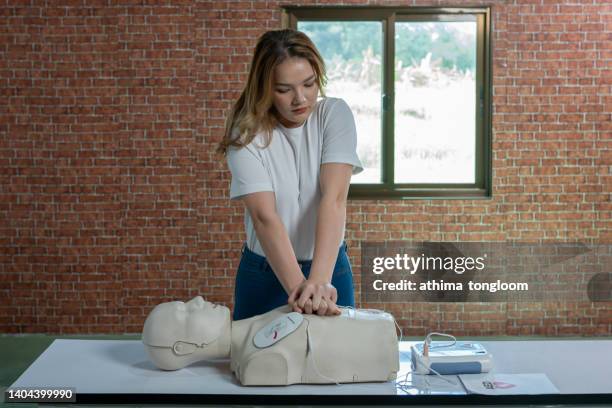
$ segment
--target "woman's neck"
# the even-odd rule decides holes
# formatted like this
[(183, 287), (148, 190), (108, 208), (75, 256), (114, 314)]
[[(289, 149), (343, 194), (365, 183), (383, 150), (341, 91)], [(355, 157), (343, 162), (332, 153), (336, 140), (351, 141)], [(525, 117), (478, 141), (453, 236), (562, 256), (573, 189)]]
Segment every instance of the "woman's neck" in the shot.
[(288, 128), (297, 128), (303, 125), (305, 121), (304, 121), (301, 123), (294, 122), (290, 122), (282, 120), (282, 121), (279, 122), (285, 127)]
[(287, 128), (296, 128), (301, 126), (305, 123), (305, 119), (302, 123), (292, 122), (287, 120), (283, 117), (277, 113), (275, 113), (275, 116), (278, 122), (282, 125)]

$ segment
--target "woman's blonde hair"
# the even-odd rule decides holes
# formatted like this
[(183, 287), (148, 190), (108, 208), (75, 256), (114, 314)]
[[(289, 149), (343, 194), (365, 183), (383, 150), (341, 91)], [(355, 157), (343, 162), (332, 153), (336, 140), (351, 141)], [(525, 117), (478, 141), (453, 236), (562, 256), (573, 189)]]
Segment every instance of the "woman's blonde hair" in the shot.
[(256, 45), (246, 85), (240, 96), (230, 110), (225, 121), (225, 131), (223, 139), (217, 147), (217, 152), (225, 155), (229, 146), (243, 147), (249, 144), (259, 131), (264, 131), (267, 140), (264, 147), (268, 146), (271, 140), (272, 131), (278, 122), (273, 104), (273, 88), (275, 68), (285, 60), (292, 57), (301, 57), (308, 60), (314, 71), (321, 96), (325, 96), (324, 87), (327, 81), (324, 62), (314, 44), (307, 35), (299, 31), (291, 29), (269, 31), (260, 36)]

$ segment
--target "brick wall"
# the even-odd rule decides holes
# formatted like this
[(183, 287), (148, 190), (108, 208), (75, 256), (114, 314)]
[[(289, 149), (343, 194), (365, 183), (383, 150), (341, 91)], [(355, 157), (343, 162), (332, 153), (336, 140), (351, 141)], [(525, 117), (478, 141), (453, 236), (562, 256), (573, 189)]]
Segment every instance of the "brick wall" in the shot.
[[(142, 1), (4, 1), (0, 3), (0, 181), (0, 242), (0, 333), (139, 333), (148, 311), (159, 302), (201, 295), (210, 300), (230, 305), (244, 231), (242, 205), (228, 201), (229, 174), (224, 159), (213, 154), (214, 145), (222, 136), (224, 112), (241, 91), (256, 38), (266, 30), (280, 28), (280, 1), (173, 1), (154, 6)], [(453, 5), (493, 5), (494, 199), (488, 200), (351, 201), (347, 209), (347, 236), (359, 295), (359, 245), (362, 240), (559, 241), (611, 243), (610, 164), (612, 60), (610, 5), (603, 1), (455, 1)], [(612, 306), (608, 303), (555, 303), (414, 303), (385, 305), (398, 319), (406, 335), (422, 335), (431, 330), (445, 330), (460, 335), (492, 334), (605, 335), (612, 334)], [(380, 2), (386, 5), (449, 5), (438, 1)]]

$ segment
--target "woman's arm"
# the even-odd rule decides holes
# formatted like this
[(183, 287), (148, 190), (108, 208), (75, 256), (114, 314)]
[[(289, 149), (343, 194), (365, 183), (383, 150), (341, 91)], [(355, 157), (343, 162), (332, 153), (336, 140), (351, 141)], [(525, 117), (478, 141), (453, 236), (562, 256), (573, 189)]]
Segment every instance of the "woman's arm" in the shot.
[(346, 219), (346, 204), (352, 169), (352, 165), (341, 163), (326, 163), (321, 166), (320, 180), (321, 190), (321, 200), (318, 212), (317, 220), (313, 261), (309, 278), (315, 281), (323, 281), (330, 282), (338, 254), (338, 250), (343, 238), (342, 234)]
[(352, 170), (352, 165), (340, 163), (326, 163), (321, 166), (320, 180), (322, 196), (318, 212), (315, 239), (315, 246), (310, 274), (308, 279), (292, 291), (289, 297), (289, 304), (308, 313), (316, 312), (320, 314), (336, 314), (341, 313), (335, 304), (337, 298), (337, 292), (331, 284), (332, 275), (338, 254), (338, 249), (342, 239), (342, 233), (346, 218), (346, 203)]
[(298, 264), (289, 238), (285, 227), (276, 210), (274, 193), (266, 191), (248, 194), (242, 199), (250, 214), (253, 221), (255, 232), (265, 254), (267, 260), (286, 292), (290, 294), (293, 289), (301, 284), (305, 279), (303, 274)]

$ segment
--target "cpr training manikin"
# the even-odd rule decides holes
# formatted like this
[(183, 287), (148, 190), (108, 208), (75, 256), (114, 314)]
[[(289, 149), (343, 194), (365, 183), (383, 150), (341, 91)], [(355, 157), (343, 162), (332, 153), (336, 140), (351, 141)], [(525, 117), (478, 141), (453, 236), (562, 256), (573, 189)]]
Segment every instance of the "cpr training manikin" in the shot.
[(200, 295), (187, 302), (175, 301), (159, 304), (151, 311), (144, 324), (142, 340), (153, 363), (159, 368), (166, 370), (176, 370), (201, 360), (230, 357), (231, 370), (242, 385), (260, 386), (270, 385), (311, 384), (365, 382), (381, 382), (395, 379), (399, 366), (398, 340), (393, 316), (386, 312), (369, 309), (341, 308), (342, 314), (335, 316), (322, 316), (292, 312), (288, 304), (263, 314), (232, 323), (228, 307), (205, 301)]

